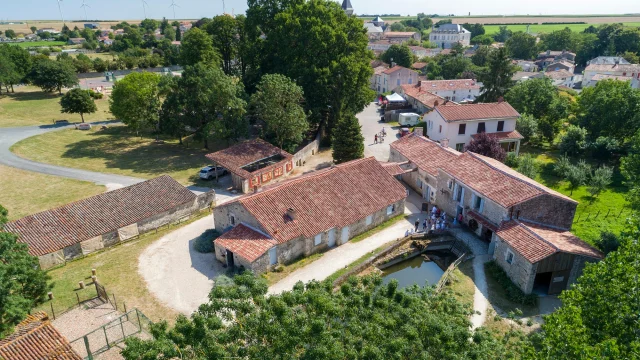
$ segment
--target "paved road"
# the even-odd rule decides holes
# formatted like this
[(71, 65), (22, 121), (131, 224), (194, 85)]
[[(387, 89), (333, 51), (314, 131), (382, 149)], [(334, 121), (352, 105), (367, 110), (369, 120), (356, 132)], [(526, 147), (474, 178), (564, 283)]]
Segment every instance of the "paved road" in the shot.
[[(388, 161), (390, 149), (389, 144), (397, 139), (397, 134), (398, 128), (393, 128), (386, 124), (380, 121), (381, 115), (378, 110), (379, 108), (375, 102), (372, 102), (360, 113), (356, 115), (362, 128), (362, 133), (364, 137), (365, 151), (365, 157), (375, 156), (378, 161)], [(384, 127), (387, 133), (384, 143), (374, 144), (374, 136), (380, 132)]]
[[(74, 125), (49, 125), (33, 126), (13, 128), (0, 128), (0, 164), (35, 172), (92, 182), (100, 185), (104, 185), (111, 189), (130, 185), (144, 181), (144, 179), (112, 174), (101, 173), (46, 164), (21, 158), (10, 151), (11, 146), (21, 140), (34, 136), (57, 130), (68, 128), (73, 128)], [(91, 123), (97, 125), (115, 123), (112, 121)]]

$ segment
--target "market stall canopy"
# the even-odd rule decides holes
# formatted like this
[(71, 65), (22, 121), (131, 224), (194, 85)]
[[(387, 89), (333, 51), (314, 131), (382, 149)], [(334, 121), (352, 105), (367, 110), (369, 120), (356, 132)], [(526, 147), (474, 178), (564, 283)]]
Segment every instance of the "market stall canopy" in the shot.
[(390, 102), (390, 103), (397, 102), (405, 102), (406, 100), (400, 95), (396, 93), (389, 95), (386, 96), (386, 100)]

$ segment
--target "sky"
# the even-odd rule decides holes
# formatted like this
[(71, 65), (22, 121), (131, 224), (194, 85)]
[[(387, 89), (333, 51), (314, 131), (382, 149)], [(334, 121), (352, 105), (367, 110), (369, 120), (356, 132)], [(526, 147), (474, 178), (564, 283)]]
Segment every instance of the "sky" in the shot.
[[(523, 1), (511, 0), (496, 0), (482, 1), (474, 0), (440, 1), (412, 0), (350, 0), (357, 14), (382, 14), (389, 13), (407, 15), (414, 15), (420, 12), (429, 14), (482, 15), (501, 15), (604, 14), (640, 13), (640, 0), (570, 0), (566, 1), (550, 0)], [(55, 20), (60, 19), (56, 0), (0, 0), (0, 20)], [(88, 19), (110, 20), (139, 19), (144, 17), (142, 0), (84, 0), (90, 7), (86, 7)], [(223, 13), (223, 0), (173, 0), (179, 7), (175, 6), (175, 16), (180, 19), (195, 19), (214, 16)], [(174, 18), (171, 6), (172, 0), (147, 0), (147, 18)], [(62, 0), (62, 10), (66, 20), (84, 20), (83, 0)], [(226, 13), (245, 13), (247, 7), (246, 0), (225, 0)]]

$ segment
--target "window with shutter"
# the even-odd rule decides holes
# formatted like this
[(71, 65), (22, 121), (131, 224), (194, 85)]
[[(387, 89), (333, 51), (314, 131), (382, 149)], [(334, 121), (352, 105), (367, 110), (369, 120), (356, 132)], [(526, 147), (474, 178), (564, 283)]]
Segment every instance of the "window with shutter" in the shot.
[(504, 129), (504, 121), (498, 121), (497, 130), (498, 132), (502, 132)]

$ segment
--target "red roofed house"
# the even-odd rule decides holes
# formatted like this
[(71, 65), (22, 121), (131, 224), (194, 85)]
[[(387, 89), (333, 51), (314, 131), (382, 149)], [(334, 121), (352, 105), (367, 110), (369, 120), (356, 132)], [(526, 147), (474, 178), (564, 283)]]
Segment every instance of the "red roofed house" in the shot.
[(260, 139), (253, 139), (238, 143), (226, 149), (205, 156), (216, 164), (226, 168), (231, 174), (234, 187), (243, 193), (247, 193), (253, 191), (276, 178), (290, 174), (293, 169), (293, 155)]
[[(402, 168), (413, 169), (400, 175), (403, 181), (421, 194), (426, 201), (435, 205), (450, 216), (462, 216), (462, 222), (484, 240), (490, 242), (489, 252), (519, 286), (526, 292), (531, 292), (534, 280), (542, 287), (547, 284), (551, 294), (559, 288), (564, 289), (578, 277), (586, 261), (598, 260), (600, 254), (570, 232), (577, 205), (576, 201), (541, 184), (521, 174), (498, 161), (472, 152), (461, 153), (414, 133), (391, 143), (390, 161), (401, 164)], [(522, 246), (505, 233), (501, 234), (506, 224), (514, 222), (524, 224), (544, 239), (532, 238), (536, 241), (524, 241)], [(544, 244), (545, 239), (551, 242), (541, 257), (527, 257), (528, 264), (524, 263), (516, 256), (517, 261), (513, 267), (505, 259), (513, 262), (513, 256), (528, 254)], [(571, 276), (559, 279), (565, 272)], [(550, 272), (554, 280), (562, 284), (553, 284)], [(508, 256), (506, 248), (514, 254)], [(543, 274), (536, 279), (536, 273)]]
[(214, 213), (215, 228), (223, 234), (214, 241), (216, 258), (231, 267), (243, 267), (257, 273), (262, 272), (279, 263), (288, 263), (300, 257), (309, 255), (347, 242), (352, 238), (376, 226), (390, 218), (403, 213), (406, 196), (406, 188), (385, 168), (374, 157), (352, 161), (283, 182), (215, 208)]
[(376, 82), (373, 88), (380, 94), (385, 93), (405, 84), (417, 84), (419, 75), (416, 71), (397, 65), (385, 70), (382, 70), (379, 77), (376, 77)]
[(527, 294), (534, 292), (538, 293), (557, 294), (566, 289), (581, 275), (586, 263), (598, 261), (604, 257), (602, 253), (578, 238), (568, 231), (518, 220), (511, 220), (502, 223), (497, 231), (495, 244), (494, 259), (506, 272), (513, 282)]
[(27, 244), (31, 255), (38, 257), (41, 268), (46, 269), (71, 259), (76, 258), (132, 238), (140, 234), (174, 222), (210, 205), (215, 196), (214, 190), (198, 196), (167, 175), (159, 177), (81, 200), (59, 207), (24, 217), (6, 224), (5, 230), (19, 235), (19, 241)]
[(385, 39), (390, 41), (391, 43), (398, 44), (406, 42), (412, 39), (421, 42), (421, 36), (420, 32), (401, 32), (385, 31), (382, 36)]
[(421, 113), (425, 113), (430, 111), (437, 105), (441, 105), (448, 101), (459, 102), (467, 102), (474, 101), (481, 92), (481, 84), (472, 79), (461, 79), (457, 80), (445, 80), (419, 81), (414, 85), (409, 84), (396, 87), (394, 91), (402, 96)]
[(57, 331), (50, 322), (46, 313), (39, 312), (33, 315), (28, 315), (27, 318), (16, 326), (14, 333), (1, 340), (0, 341), (0, 359), (7, 360), (40, 360), (44, 359), (69, 360), (81, 360), (83, 359), (72, 347), (66, 338)]
[(456, 105), (450, 104), (436, 106), (433, 111), (424, 116), (424, 120), (427, 124), (427, 136), (434, 141), (442, 141), (459, 151), (464, 151), (464, 147), (470, 144), (474, 134), (485, 132), (496, 136), (506, 151), (518, 153), (520, 141), (523, 137), (516, 130), (516, 122), (520, 115), (511, 105), (506, 102), (486, 103)]

